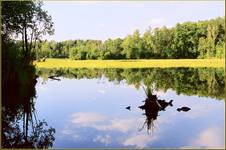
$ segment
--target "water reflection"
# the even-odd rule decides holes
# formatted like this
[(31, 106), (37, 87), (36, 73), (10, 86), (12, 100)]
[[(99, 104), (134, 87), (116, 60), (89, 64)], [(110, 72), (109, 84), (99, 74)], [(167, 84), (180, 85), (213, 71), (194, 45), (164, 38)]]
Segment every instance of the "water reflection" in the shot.
[[(204, 147), (208, 148), (213, 147), (217, 147), (222, 148), (224, 144), (224, 103), (223, 99), (224, 91), (224, 69), (202, 68), (186, 68), (162, 69), (151, 69), (58, 69), (54, 70), (46, 69), (39, 69), (37, 73), (41, 77), (36, 87), (38, 97), (36, 107), (39, 110), (38, 115), (44, 118), (56, 128), (55, 141), (53, 147), (58, 148), (142, 148), (182, 148), (186, 147), (199, 148)], [(177, 109), (185, 106), (191, 108), (191, 112), (179, 113)], [(58, 78), (60, 81), (49, 79), (50, 75)], [(154, 124), (153, 133), (151, 131)], [(139, 105), (143, 110), (138, 108)], [(147, 135), (147, 131), (151, 133)], [(145, 90), (141, 88), (144, 86)], [(44, 80), (45, 84), (42, 84)]]
[(9, 77), (3, 74), (3, 83), (2, 106), (2, 136), (1, 134), (2, 140), (2, 145), (1, 143), (2, 148), (47, 148), (52, 146), (55, 139), (54, 137), (55, 129), (53, 128), (47, 128), (47, 122), (43, 120), (41, 121), (36, 117), (35, 102), (36, 94), (35, 90), (35, 86), (37, 82), (37, 77), (29, 66), (24, 69), (22, 81), (20, 76), (15, 73), (11, 72)]
[(57, 76), (61, 75), (63, 77), (71, 79), (80, 79), (84, 78), (91, 79), (105, 77), (110, 81), (117, 83), (121, 83), (124, 79), (128, 85), (134, 85), (137, 89), (143, 82), (146, 86), (155, 84), (156, 90), (168, 91), (168, 89), (172, 89), (178, 93), (176, 94), (195, 95), (205, 97), (209, 97), (217, 99), (224, 99), (224, 89), (225, 85), (224, 78), (224, 68), (166, 68), (162, 69), (160, 68), (138, 69), (77, 69), (72, 68), (50, 69), (46, 69), (38, 69), (37, 74), (39, 74), (44, 80), (48, 80), (48, 77), (53, 76)]

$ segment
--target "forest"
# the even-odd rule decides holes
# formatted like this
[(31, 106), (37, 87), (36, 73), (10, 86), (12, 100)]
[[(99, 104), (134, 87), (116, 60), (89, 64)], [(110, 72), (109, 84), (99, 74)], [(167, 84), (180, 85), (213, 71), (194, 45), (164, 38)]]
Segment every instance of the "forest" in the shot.
[[(225, 51), (224, 53), (225, 45), (224, 39), (225, 31), (225, 21), (224, 17), (219, 17), (214, 19), (202, 21), (195, 22), (191, 22), (177, 23), (175, 27), (169, 28), (164, 26), (159, 28), (149, 28), (142, 36), (139, 31), (140, 30), (135, 30), (133, 34), (127, 36), (123, 39), (119, 38), (115, 39), (109, 39), (104, 41), (98, 40), (68, 40), (60, 42), (52, 41), (38, 41), (33, 49), (34, 52), (37, 59), (42, 58), (69, 58), (75, 60), (80, 60), (97, 59), (101, 60), (112, 59), (156, 59), (160, 58), (162, 59), (166, 58), (173, 59), (186, 58), (186, 59), (190, 58), (194, 59), (199, 58), (225, 58)], [(21, 43), (18, 40), (17, 43)]]

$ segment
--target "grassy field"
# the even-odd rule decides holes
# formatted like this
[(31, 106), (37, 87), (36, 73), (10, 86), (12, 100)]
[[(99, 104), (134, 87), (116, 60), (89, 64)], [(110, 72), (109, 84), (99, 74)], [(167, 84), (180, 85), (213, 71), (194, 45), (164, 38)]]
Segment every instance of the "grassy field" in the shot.
[(60, 59), (46, 59), (46, 61), (44, 62), (33, 62), (35, 63), (37, 67), (44, 68), (145, 68), (158, 67), (162, 68), (173, 67), (225, 67), (225, 60), (223, 59), (152, 59), (146, 60), (148, 59), (132, 60), (80, 60)]

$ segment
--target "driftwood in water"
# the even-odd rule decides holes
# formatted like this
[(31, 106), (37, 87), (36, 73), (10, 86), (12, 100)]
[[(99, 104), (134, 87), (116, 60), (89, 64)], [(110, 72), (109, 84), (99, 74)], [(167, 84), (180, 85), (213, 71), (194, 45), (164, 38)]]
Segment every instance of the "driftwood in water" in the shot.
[(50, 76), (47, 78), (51, 78), (49, 79), (60, 81), (60, 79), (55, 77), (59, 77), (57, 76)]

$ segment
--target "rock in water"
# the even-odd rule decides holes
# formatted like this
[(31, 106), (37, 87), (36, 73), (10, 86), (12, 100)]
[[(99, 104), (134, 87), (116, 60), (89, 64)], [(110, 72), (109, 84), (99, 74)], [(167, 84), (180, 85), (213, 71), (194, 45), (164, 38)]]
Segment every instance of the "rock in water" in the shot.
[(177, 108), (177, 111), (181, 112), (179, 111), (185, 111), (186, 112), (190, 110), (192, 108), (186, 107), (180, 107), (182, 108)]
[(127, 106), (126, 109), (131, 110), (131, 106)]

